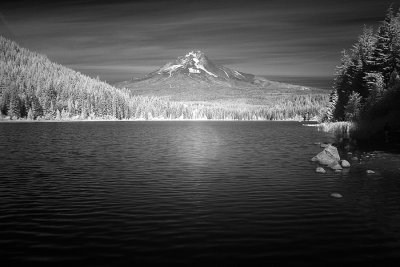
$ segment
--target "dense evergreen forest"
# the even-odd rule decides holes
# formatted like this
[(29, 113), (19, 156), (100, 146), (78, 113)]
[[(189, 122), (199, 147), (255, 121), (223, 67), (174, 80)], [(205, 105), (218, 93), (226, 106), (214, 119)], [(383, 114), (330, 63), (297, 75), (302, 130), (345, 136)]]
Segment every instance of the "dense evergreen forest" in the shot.
[(0, 36), (0, 118), (14, 120), (18, 119), (41, 120), (106, 119), (205, 119), (264, 120), (307, 119), (321, 115), (329, 97), (325, 94), (298, 95), (283, 93), (272, 94), (269, 101), (262, 105), (253, 105), (239, 102), (230, 104), (214, 102), (186, 102), (170, 101), (162, 97), (135, 96), (130, 92), (124, 89), (118, 89), (98, 79), (94, 79), (50, 61), (44, 56), (30, 51), (21, 47), (12, 41)]
[(385, 18), (380, 24), (377, 30), (370, 28), (364, 26), (363, 32), (349, 51), (344, 50), (341, 60), (341, 64), (337, 69), (335, 80), (335, 87), (330, 97), (330, 101), (329, 106), (322, 120), (331, 121), (354, 121), (356, 126), (355, 134), (357, 138), (366, 139), (381, 138), (384, 131), (390, 131), (394, 136), (400, 130), (400, 79), (399, 75), (400, 71), (400, 11), (394, 12), (392, 6), (388, 11)]

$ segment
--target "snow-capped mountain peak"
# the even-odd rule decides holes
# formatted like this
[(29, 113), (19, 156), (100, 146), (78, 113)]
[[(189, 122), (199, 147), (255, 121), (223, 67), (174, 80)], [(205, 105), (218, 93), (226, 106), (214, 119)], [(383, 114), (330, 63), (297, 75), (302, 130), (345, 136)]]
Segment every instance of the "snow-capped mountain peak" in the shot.
[(173, 62), (168, 63), (158, 70), (158, 74), (168, 73), (170, 78), (174, 73), (181, 73), (183, 72), (189, 74), (187, 75), (194, 74), (201, 74), (203, 70), (205, 74), (215, 77), (219, 77), (207, 68), (207, 66), (210, 65), (206, 57), (203, 52), (199, 51), (190, 51), (184, 56), (179, 58)]
[(156, 71), (149, 74), (144, 77), (131, 81), (133, 82), (137, 82), (145, 80), (152, 80), (156, 83), (166, 83), (174, 81), (180, 81), (187, 80), (210, 84), (223, 84), (231, 86), (236, 84), (237, 82), (254, 83), (255, 79), (254, 75), (242, 73), (214, 63), (201, 51), (197, 50), (193, 50), (180, 57), (174, 60), (167, 63)]

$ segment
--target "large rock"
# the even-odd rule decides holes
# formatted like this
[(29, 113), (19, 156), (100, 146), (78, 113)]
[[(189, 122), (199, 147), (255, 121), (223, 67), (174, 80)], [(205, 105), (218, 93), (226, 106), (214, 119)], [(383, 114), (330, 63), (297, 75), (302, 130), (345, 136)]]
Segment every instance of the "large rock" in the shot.
[(335, 165), (339, 163), (340, 157), (336, 147), (332, 146), (333, 145), (328, 145), (324, 150), (317, 155), (311, 160), (316, 161), (323, 165)]

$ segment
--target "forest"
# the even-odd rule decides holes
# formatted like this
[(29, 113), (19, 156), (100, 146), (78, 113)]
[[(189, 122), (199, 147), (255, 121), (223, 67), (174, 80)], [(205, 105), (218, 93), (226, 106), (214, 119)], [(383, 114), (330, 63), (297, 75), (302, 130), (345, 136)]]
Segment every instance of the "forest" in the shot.
[(49, 60), (46, 56), (33, 52), (21, 47), (15, 42), (0, 36), (0, 119), (7, 120), (92, 120), (96, 119), (119, 120), (185, 119), (251, 120), (298, 120), (314, 118), (321, 115), (328, 100), (328, 94), (309, 94), (299, 95), (287, 93), (276, 93), (268, 96), (270, 100), (263, 104), (231, 103), (184, 101), (174, 101), (161, 97), (133, 95), (130, 91), (114, 87), (98, 79), (94, 79)]
[(392, 139), (397, 139), (400, 128), (400, 49), (400, 11), (396, 12), (390, 7), (385, 17), (376, 30), (365, 26), (361, 34), (351, 49), (342, 51), (341, 65), (337, 67), (334, 89), (330, 96), (330, 101), (327, 110), (320, 120), (333, 122), (338, 121), (345, 121), (354, 122), (353, 137), (362, 140), (383, 139), (383, 135), (390, 132)]

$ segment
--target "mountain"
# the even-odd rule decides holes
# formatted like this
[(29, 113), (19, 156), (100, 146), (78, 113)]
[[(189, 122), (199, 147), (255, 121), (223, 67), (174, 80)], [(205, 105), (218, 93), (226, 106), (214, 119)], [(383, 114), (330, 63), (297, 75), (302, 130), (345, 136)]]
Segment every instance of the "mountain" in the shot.
[(187, 79), (196, 81), (200, 83), (204, 82), (210, 84), (219, 84), (231, 86), (237, 84), (238, 82), (251, 83), (255, 83), (255, 76), (250, 74), (246, 74), (238, 71), (232, 70), (226, 67), (218, 65), (209, 60), (203, 52), (199, 51), (191, 51), (184, 56), (182, 56), (175, 60), (167, 63), (157, 70), (141, 78), (130, 81), (133, 83), (147, 81), (153, 83), (170, 83), (174, 81)]
[(167, 63), (155, 71), (150, 73), (143, 77), (137, 78), (115, 84), (118, 88), (128, 88), (134, 95), (153, 95), (167, 97), (172, 100), (181, 101), (201, 101), (252, 98), (256, 99), (265, 97), (266, 94), (275, 93), (297, 93), (304, 94), (304, 91), (308, 93), (311, 89), (307, 87), (276, 82), (267, 80), (264, 78), (234, 70), (224, 66), (216, 64), (212, 61), (201, 51), (190, 51), (187, 54)]

